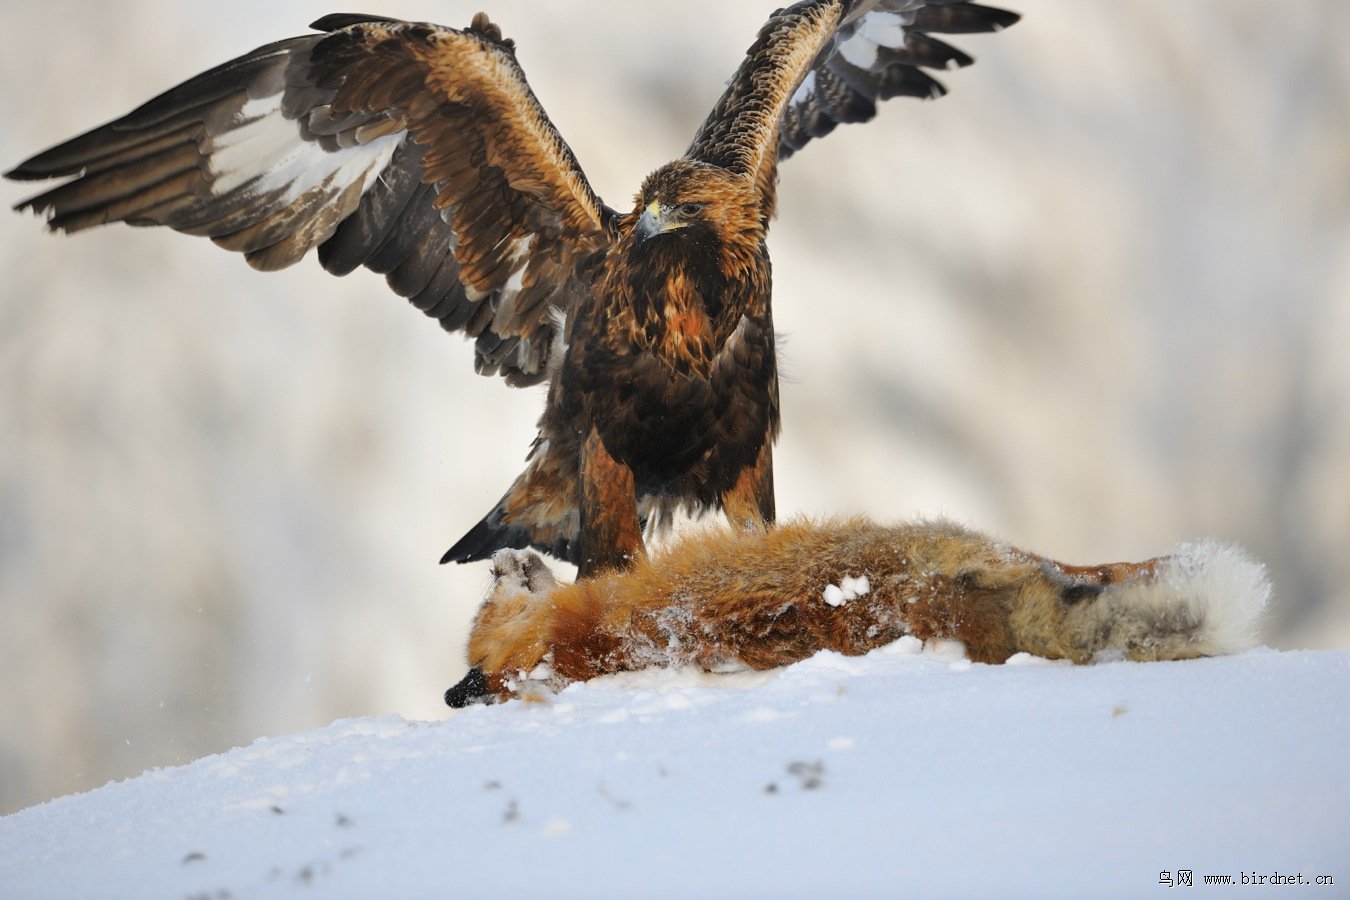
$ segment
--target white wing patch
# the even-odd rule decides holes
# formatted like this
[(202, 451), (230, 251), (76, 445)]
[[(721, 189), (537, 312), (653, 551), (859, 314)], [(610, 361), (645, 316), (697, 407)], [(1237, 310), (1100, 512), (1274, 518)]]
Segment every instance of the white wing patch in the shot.
[(790, 100), (790, 105), (796, 106), (806, 102), (816, 89), (816, 74), (814, 70), (810, 70), (807, 74), (798, 87)]
[[(533, 251), (536, 237), (535, 233), (531, 233), (511, 241), (507, 261), (511, 268), (510, 274), (498, 290), (497, 307), (493, 322), (500, 327), (507, 327), (516, 315), (516, 301), (523, 288), (529, 264), (529, 255)], [(466, 286), (466, 293), (470, 299), (482, 299), (492, 291), (474, 291)]]
[(366, 143), (331, 151), (324, 149), (317, 141), (304, 140), (295, 121), (287, 118), (281, 112), (282, 94), (251, 100), (241, 108), (236, 126), (203, 142), (201, 149), (206, 156), (213, 196), (223, 196), (242, 189), (253, 195), (266, 195), (280, 190), (277, 206), (285, 207), (315, 188), (323, 187), (335, 194), (360, 181), (362, 195), (387, 166), (408, 132), (403, 131), (383, 136)]
[(898, 13), (873, 11), (864, 15), (851, 35), (837, 45), (837, 51), (849, 64), (868, 71), (876, 64), (880, 46), (897, 50), (905, 45), (907, 18)]

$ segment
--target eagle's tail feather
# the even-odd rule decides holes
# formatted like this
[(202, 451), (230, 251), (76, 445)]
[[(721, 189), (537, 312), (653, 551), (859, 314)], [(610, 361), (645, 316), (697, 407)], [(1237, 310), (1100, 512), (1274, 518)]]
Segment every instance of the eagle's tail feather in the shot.
[[(526, 529), (503, 521), (504, 499), (457, 541), (443, 556), (440, 561), (443, 565), (450, 562), (463, 563), (491, 558), (496, 550), (504, 548), (519, 549), (535, 545)], [(539, 548), (550, 552), (547, 548)]]
[(442, 556), (441, 563), (456, 562), (461, 563), (489, 559), (499, 548), (522, 549), (529, 547), (564, 561), (574, 562), (580, 518), (577, 504), (575, 454), (566, 448), (557, 448), (550, 441), (540, 440), (532, 449), (525, 469), (492, 509)]

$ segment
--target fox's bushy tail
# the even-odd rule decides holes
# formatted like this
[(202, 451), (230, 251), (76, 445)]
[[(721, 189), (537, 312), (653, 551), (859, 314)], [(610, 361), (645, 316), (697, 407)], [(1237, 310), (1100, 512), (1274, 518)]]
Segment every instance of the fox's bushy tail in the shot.
[(1136, 659), (1175, 659), (1228, 654), (1248, 649), (1257, 643), (1260, 619), (1272, 592), (1264, 568), (1236, 546), (1210, 541), (1179, 545), (1172, 553), (1153, 561), (1151, 574), (1104, 587), (1091, 605), (1066, 605), (1063, 627), (1065, 637), (1085, 655), (1098, 659), (1115, 655)]

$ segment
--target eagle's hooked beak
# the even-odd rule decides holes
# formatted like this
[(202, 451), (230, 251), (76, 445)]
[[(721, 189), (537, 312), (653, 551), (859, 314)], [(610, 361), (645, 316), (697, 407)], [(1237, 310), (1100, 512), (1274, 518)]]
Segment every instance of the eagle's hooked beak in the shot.
[(658, 201), (653, 201), (646, 207), (637, 220), (635, 231), (636, 242), (640, 244), (646, 240), (666, 230), (669, 226), (667, 215), (667, 209), (662, 207)]

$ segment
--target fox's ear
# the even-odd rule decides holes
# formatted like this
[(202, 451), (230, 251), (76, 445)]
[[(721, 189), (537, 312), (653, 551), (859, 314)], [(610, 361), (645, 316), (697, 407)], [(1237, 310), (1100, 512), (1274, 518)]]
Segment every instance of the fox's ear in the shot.
[(487, 679), (480, 667), (473, 667), (457, 684), (447, 690), (444, 695), (445, 702), (449, 707), (459, 709), (473, 704), (490, 702), (492, 698)]

